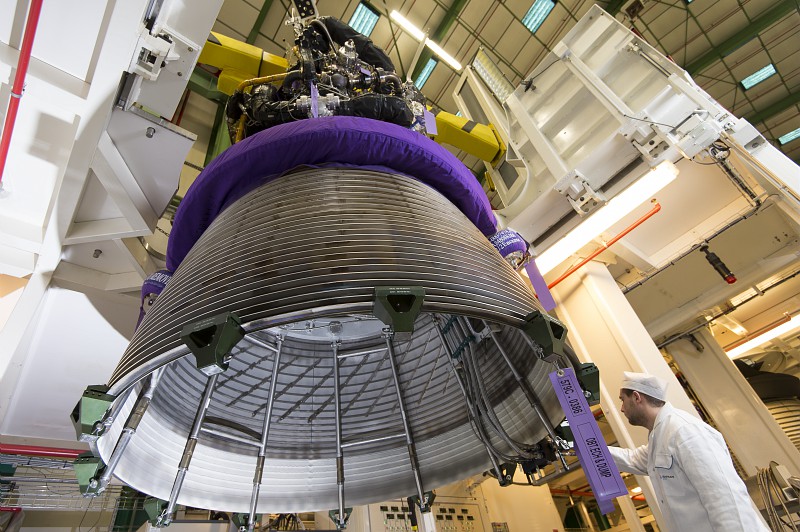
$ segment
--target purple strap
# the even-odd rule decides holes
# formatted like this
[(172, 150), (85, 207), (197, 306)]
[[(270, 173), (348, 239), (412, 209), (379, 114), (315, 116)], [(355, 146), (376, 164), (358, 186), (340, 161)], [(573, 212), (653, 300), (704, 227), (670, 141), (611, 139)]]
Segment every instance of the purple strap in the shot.
[(555, 308), (556, 304), (552, 295), (544, 279), (535, 263), (535, 259), (531, 258), (525, 265), (526, 271), (537, 296), (544, 309), (549, 312)]
[(601, 431), (587, 402), (573, 369), (567, 367), (560, 376), (557, 371), (550, 373), (550, 379), (560, 403), (565, 413), (574, 437), (575, 449), (583, 469), (602, 512), (607, 513), (614, 509), (612, 499), (627, 494), (627, 489), (611, 456)]

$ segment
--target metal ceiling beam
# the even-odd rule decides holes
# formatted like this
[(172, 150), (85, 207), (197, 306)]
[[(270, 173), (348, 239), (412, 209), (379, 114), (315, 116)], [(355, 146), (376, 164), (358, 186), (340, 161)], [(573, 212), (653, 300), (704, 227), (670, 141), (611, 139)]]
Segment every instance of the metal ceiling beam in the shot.
[(795, 0), (781, 0), (771, 9), (752, 21), (739, 32), (710, 50), (684, 67), (690, 75), (694, 75), (731, 53), (755, 37), (761, 32), (790, 13), (797, 10), (797, 4)]
[(759, 111), (753, 113), (744, 117), (749, 123), (756, 124), (765, 121), (799, 103), (800, 103), (800, 92), (794, 92), (785, 98), (778, 101)]
[[(445, 37), (460, 13), (466, 5), (467, 0), (454, 0), (441, 21), (429, 38), (440, 45), (441, 40)], [(411, 79), (414, 80), (418, 77), (424, 67), (433, 56), (432, 52), (426, 47), (421, 54), (419, 59), (413, 67)]]
[(604, 9), (613, 17), (615, 17), (627, 0), (610, 0)]
[(247, 44), (254, 44), (256, 39), (263, 24), (266, 18), (266, 16), (274, 0), (265, 0), (261, 8), (254, 24), (251, 30), (246, 39)]

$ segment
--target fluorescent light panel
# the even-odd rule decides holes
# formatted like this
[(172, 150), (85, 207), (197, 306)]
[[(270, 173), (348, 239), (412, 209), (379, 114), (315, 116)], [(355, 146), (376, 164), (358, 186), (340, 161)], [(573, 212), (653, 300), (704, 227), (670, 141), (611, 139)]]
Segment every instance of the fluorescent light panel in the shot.
[(769, 64), (743, 79), (741, 83), (745, 90), (747, 90), (762, 82), (776, 73), (775, 65)]
[(421, 89), (428, 79), (438, 62), (435, 58), (430, 58), (426, 64), (415, 81), (414, 80), (414, 85), (419, 89)]
[[(390, 12), (390, 18), (396, 22), (413, 37), (418, 41), (422, 42), (424, 40), (425, 45), (436, 55), (444, 61), (455, 70), (460, 72), (462, 65), (454, 58), (440, 47), (437, 43), (426, 37), (425, 33), (410, 22), (397, 11)], [(426, 67), (431, 63), (429, 62)]]
[(531, 31), (531, 33), (535, 33), (539, 28), (555, 6), (555, 1), (551, 0), (535, 0), (533, 4), (522, 20), (523, 25)]
[(779, 142), (782, 146), (800, 137), (800, 128), (798, 128), (778, 138)]
[(424, 31), (423, 32), (404, 17), (400, 13), (396, 11), (392, 11), (390, 14), (390, 18), (396, 22), (406, 31), (413, 37), (418, 41), (422, 41), (425, 37)]
[(799, 328), (800, 328), (800, 315), (793, 317), (788, 321), (730, 350), (726, 351), (727, 355), (732, 359), (738, 358), (751, 350), (764, 344), (775, 338)]
[(500, 70), (482, 48), (479, 48), (473, 61), (472, 65), (476, 72), (487, 85), (501, 103), (505, 101), (515, 89), (513, 85), (508, 81)]
[(443, 60), (455, 70), (460, 72), (462, 65), (446, 52), (437, 44), (430, 39), (426, 38), (425, 44), (438, 56)]
[(620, 220), (675, 179), (678, 173), (677, 167), (669, 161), (664, 161), (643, 176), (596, 211), (572, 230), (563, 238), (548, 248), (540, 255), (536, 257), (536, 264), (543, 275), (551, 271), (569, 257)]
[(380, 17), (379, 13), (364, 2), (359, 3), (348, 24), (353, 29), (366, 36), (370, 36), (376, 24)]

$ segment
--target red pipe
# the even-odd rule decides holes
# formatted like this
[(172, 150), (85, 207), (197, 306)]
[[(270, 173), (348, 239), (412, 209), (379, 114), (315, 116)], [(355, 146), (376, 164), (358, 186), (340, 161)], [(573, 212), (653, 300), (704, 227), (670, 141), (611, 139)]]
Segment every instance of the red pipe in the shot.
[(18, 513), (22, 511), (22, 508), (18, 507), (10, 507), (0, 506), (0, 512), (7, 512)]
[(651, 210), (613, 238), (602, 246), (598, 248), (578, 264), (572, 267), (554, 281), (548, 285), (548, 289), (551, 289), (597, 256), (652, 216), (661, 210), (661, 205), (652, 199), (654, 206)]
[(74, 458), (87, 451), (79, 449), (57, 448), (37, 446), (5, 444), (0, 443), (0, 453), (4, 454), (21, 455), (43, 457)]
[(2, 134), (0, 141), (0, 188), (2, 184), (3, 176), (18, 109), (23, 90), (28, 67), (43, 0), (31, 0), (25, 31), (18, 61), (16, 73)]

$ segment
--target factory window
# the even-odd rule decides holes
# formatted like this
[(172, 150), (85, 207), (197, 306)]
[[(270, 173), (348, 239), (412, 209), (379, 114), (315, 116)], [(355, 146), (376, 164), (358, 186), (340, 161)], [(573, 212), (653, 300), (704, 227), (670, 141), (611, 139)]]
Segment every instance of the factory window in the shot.
[(758, 84), (762, 82), (776, 73), (774, 65), (769, 64), (747, 77), (742, 80), (741, 83), (745, 90), (747, 90)]
[(778, 138), (779, 142), (782, 145), (786, 144), (800, 137), (800, 128), (798, 128)]
[(555, 0), (535, 0), (533, 4), (522, 20), (523, 25), (531, 31), (531, 33), (535, 33), (539, 28), (555, 6)]
[(422, 89), (422, 88), (430, 76), (432, 72), (438, 63), (438, 61), (434, 58), (430, 58), (414, 82), (414, 84), (418, 89)]
[(366, 36), (370, 36), (380, 16), (380, 14), (371, 6), (361, 1), (357, 7), (350, 20), (349, 25), (358, 32)]

